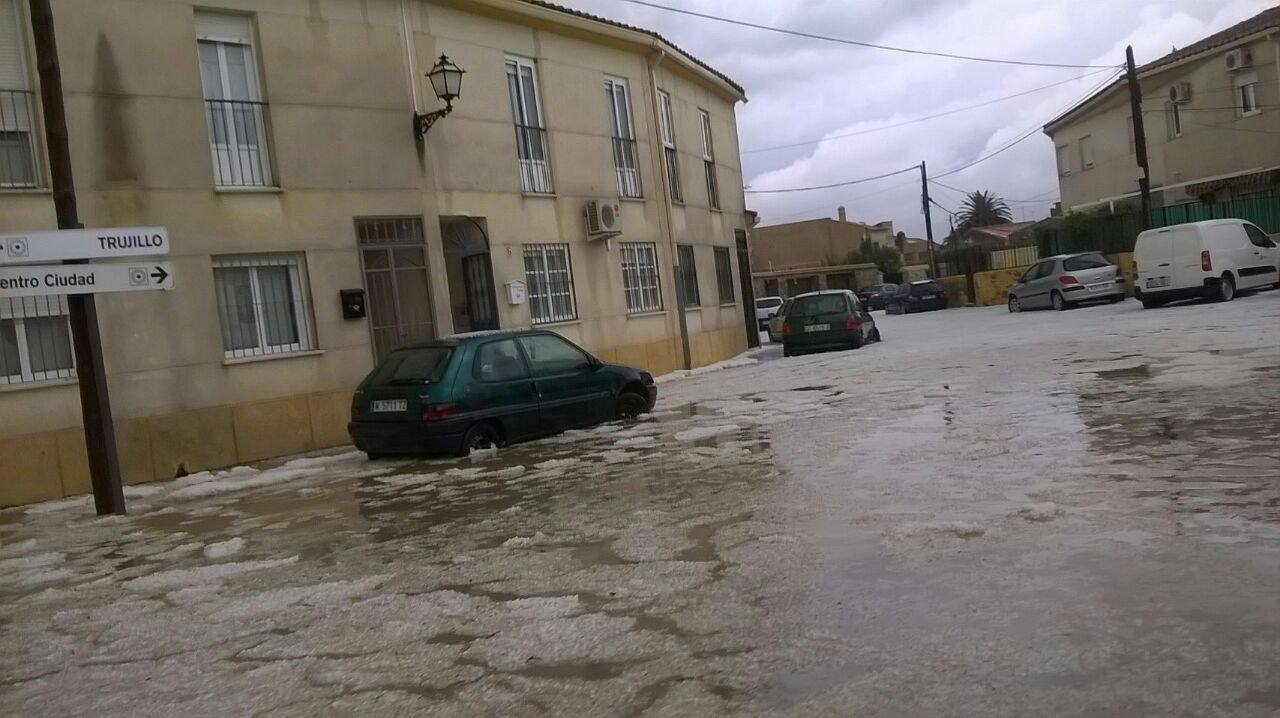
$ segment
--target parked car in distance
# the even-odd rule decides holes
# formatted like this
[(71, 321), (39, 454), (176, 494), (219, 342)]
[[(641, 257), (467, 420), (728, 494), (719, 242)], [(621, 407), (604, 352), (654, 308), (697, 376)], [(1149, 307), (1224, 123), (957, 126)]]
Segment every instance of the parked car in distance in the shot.
[(836, 348), (860, 348), (865, 342), (880, 341), (880, 334), (874, 320), (851, 290), (824, 290), (799, 295), (794, 298), (782, 322), (783, 352), (785, 357), (804, 352)]
[(631, 367), (602, 362), (554, 332), (533, 330), (513, 330), (459, 335), (397, 349), (384, 358), (354, 391), (348, 432), (355, 446), (372, 457), (397, 454), (460, 454), (650, 412), (657, 398), (652, 375)]
[(760, 330), (765, 330), (770, 319), (777, 314), (784, 301), (781, 297), (775, 296), (756, 298), (755, 307), (757, 323)]
[(885, 312), (891, 314), (904, 314), (935, 310), (946, 309), (948, 305), (948, 300), (941, 284), (934, 280), (919, 280), (899, 285), (896, 293), (886, 299)]
[(1155, 308), (1171, 301), (1200, 296), (1231, 302), (1238, 290), (1249, 290), (1280, 285), (1280, 252), (1275, 241), (1255, 225), (1241, 219), (1220, 219), (1177, 225), (1142, 232), (1135, 241), (1134, 259), (1137, 277), (1135, 293), (1145, 308)]
[(1051, 308), (1062, 311), (1080, 303), (1091, 301), (1119, 302), (1125, 298), (1123, 278), (1120, 268), (1097, 251), (1044, 258), (1026, 269), (1010, 289), (1007, 298), (1009, 312), (1018, 312), (1026, 309)]
[(789, 297), (779, 309), (775, 315), (768, 320), (768, 333), (769, 341), (775, 343), (782, 343), (782, 324), (794, 300), (795, 299)]
[(880, 310), (884, 309), (888, 299), (897, 293), (899, 289), (899, 285), (895, 284), (877, 284), (865, 288), (857, 292), (858, 298), (869, 311)]

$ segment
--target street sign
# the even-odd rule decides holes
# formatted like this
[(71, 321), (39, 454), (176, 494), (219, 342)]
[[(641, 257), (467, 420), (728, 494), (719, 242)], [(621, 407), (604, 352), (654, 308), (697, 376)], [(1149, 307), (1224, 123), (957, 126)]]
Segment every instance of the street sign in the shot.
[(0, 298), (8, 298), (60, 294), (89, 294), (157, 290), (169, 290), (173, 288), (172, 265), (168, 262), (137, 263), (38, 265), (0, 267)]
[(115, 228), (80, 229), (30, 232), (0, 235), (0, 265), (84, 259), (95, 259), (157, 255), (167, 255), (169, 251), (169, 237), (164, 227), (120, 227)]

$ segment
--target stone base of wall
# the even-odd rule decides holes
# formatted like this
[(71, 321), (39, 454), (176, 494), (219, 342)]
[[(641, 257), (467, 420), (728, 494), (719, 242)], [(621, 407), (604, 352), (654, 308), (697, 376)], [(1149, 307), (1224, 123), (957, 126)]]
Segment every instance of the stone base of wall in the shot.
[[(639, 367), (657, 376), (682, 369), (682, 354), (679, 338), (669, 338), (653, 342), (615, 347), (594, 352), (601, 360)], [(703, 366), (736, 356), (747, 349), (745, 329), (739, 327), (692, 334), (690, 338), (691, 357), (694, 367)]]
[[(219, 468), (349, 443), (345, 427), (350, 413), (351, 390), (339, 390), (229, 406), (200, 409), (140, 419), (117, 419), (115, 428), (121, 471), (125, 484), (135, 484), (171, 479), (184, 468), (186, 473)], [(82, 427), (77, 427), (0, 439), (0, 507), (26, 504), (89, 493), (91, 488)]]

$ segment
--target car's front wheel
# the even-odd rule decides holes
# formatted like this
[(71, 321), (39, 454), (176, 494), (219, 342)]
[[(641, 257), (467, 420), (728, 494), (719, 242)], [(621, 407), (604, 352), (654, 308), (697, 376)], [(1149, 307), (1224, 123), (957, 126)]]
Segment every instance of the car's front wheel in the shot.
[(1017, 313), (1021, 312), (1021, 306), (1020, 301), (1015, 295), (1010, 295), (1008, 299), (1008, 311), (1011, 313)]
[(616, 417), (625, 422), (633, 422), (642, 414), (646, 412), (648, 408), (648, 403), (645, 397), (631, 391), (627, 391), (620, 394), (617, 401), (616, 412)]

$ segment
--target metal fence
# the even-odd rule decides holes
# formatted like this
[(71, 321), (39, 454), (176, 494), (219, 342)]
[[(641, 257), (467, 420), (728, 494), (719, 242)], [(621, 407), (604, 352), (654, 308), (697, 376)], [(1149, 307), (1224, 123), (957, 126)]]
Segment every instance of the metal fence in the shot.
[(612, 142), (619, 195), (626, 198), (641, 198), (643, 194), (638, 161), (637, 142), (632, 139), (613, 137)]
[(20, 384), (58, 379), (68, 379), (75, 376), (74, 360), (65, 297), (61, 295), (0, 299), (0, 385)]
[(216, 185), (226, 187), (256, 187), (273, 185), (267, 136), (267, 103), (252, 101), (205, 99)]
[[(1037, 230), (1037, 240), (1042, 256), (1087, 251), (1100, 251), (1108, 253), (1132, 252), (1137, 235), (1142, 231), (1140, 213), (1132, 212), (1121, 214), (1092, 214), (1070, 215), (1064, 218), (1060, 227)], [(1266, 196), (1213, 202), (1192, 202), (1152, 209), (1150, 216), (1150, 227), (1155, 228), (1184, 223), (1215, 219), (1235, 218), (1250, 221), (1269, 234), (1280, 233), (1280, 193)]]
[(1025, 246), (990, 251), (990, 269), (1001, 269), (1026, 266), (1035, 263), (1040, 257), (1038, 245), (1029, 245)]
[(29, 188), (41, 186), (41, 179), (39, 171), (34, 104), (34, 95), (31, 91), (0, 89), (0, 187), (11, 188)]
[(516, 124), (515, 127), (522, 191), (529, 193), (549, 194), (553, 192), (553, 187), (550, 166), (546, 130), (540, 127)]

